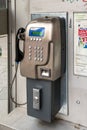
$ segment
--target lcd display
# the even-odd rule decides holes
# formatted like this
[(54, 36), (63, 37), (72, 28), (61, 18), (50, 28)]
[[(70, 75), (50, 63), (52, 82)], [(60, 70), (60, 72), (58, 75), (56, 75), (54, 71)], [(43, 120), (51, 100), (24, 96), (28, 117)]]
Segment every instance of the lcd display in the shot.
[(31, 28), (30, 28), (29, 32), (29, 36), (30, 36), (43, 37), (45, 32), (45, 28), (41, 27), (36, 28), (38, 27), (33, 27)]

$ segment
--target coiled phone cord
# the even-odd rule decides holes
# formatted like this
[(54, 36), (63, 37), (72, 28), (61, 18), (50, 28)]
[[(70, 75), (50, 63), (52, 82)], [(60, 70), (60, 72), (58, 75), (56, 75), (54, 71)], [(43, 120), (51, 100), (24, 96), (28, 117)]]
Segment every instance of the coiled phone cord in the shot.
[(16, 67), (16, 68), (14, 76), (10, 85), (10, 98), (12, 102), (16, 105), (20, 106), (28, 104), (26, 103), (28, 102), (22, 103), (20, 103), (16, 102), (12, 96), (12, 90), (14, 82), (17, 76), (18, 66), (19, 64), (17, 62)]

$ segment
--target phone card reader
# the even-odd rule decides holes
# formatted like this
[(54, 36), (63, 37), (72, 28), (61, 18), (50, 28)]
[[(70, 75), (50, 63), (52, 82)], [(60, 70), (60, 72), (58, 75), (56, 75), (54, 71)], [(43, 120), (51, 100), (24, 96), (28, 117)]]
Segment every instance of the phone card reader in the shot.
[(33, 88), (33, 108), (37, 110), (41, 109), (40, 108), (40, 89), (37, 89)]

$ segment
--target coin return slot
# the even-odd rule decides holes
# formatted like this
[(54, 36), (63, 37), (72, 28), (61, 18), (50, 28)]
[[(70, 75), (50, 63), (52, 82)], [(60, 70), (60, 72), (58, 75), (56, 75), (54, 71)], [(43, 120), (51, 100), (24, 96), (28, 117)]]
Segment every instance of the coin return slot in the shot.
[(41, 69), (41, 76), (44, 77), (51, 77), (51, 70), (43, 69)]

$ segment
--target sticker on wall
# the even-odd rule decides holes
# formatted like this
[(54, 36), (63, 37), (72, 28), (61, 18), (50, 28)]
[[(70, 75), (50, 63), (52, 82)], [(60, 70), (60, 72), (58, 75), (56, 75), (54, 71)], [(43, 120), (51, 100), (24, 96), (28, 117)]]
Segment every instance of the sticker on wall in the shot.
[(78, 75), (87, 76), (87, 14), (85, 13), (74, 13), (74, 74)]
[(87, 28), (81, 27), (80, 23), (78, 26), (78, 46), (83, 48), (87, 48)]
[(87, 0), (83, 0), (83, 2), (87, 2)]

